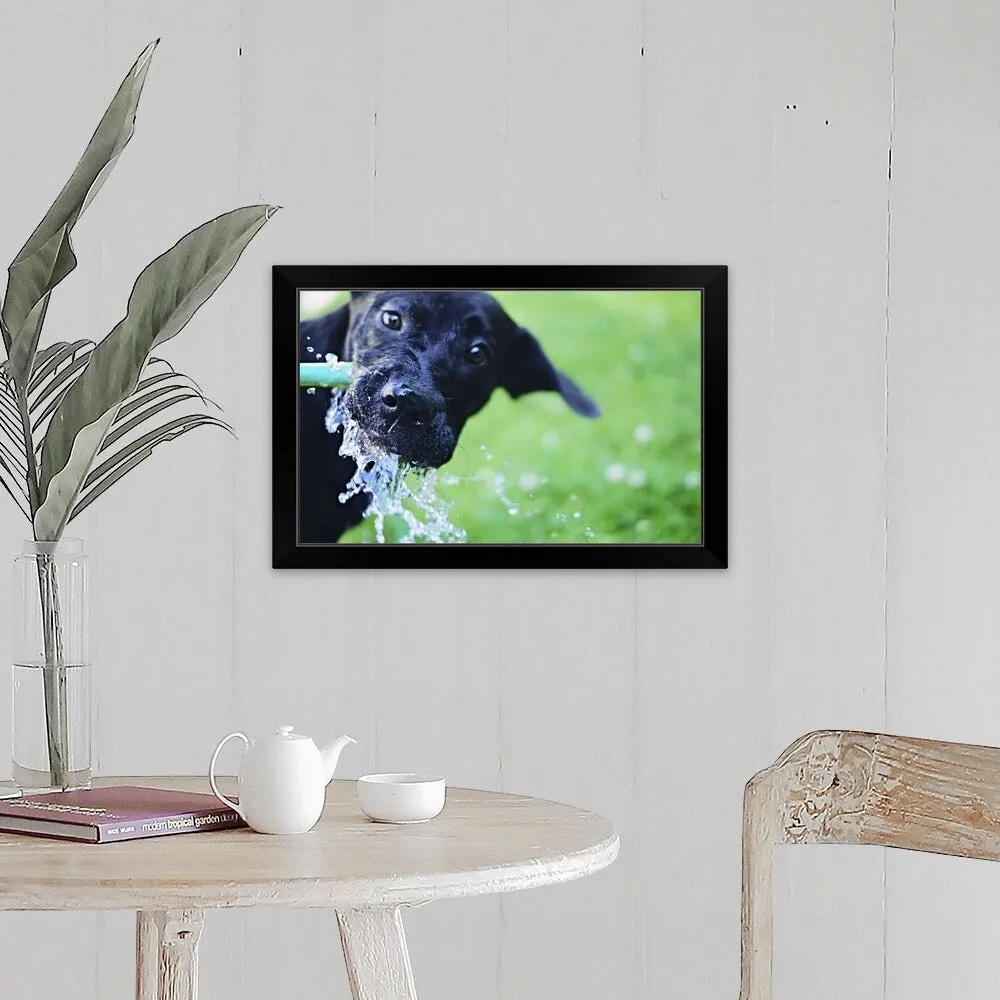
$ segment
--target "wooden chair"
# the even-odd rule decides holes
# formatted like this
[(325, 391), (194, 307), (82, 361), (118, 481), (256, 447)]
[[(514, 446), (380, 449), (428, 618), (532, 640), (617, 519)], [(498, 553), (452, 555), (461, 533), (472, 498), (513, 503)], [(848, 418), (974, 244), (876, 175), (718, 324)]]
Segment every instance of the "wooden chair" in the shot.
[(802, 737), (747, 783), (744, 800), (742, 894), (741, 981), (740, 1000), (772, 1000), (772, 852), (775, 845), (834, 843), (890, 847), (987, 860), (1000, 860), (1000, 749), (868, 733), (843, 731), (817, 731)]

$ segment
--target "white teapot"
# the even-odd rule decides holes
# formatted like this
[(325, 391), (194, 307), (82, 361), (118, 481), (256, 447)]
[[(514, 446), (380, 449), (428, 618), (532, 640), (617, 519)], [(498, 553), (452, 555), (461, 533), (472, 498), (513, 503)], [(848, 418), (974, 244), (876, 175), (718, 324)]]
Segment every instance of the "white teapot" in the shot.
[[(209, 774), (212, 791), (228, 807), (236, 811), (252, 829), (268, 834), (293, 834), (306, 832), (316, 824), (323, 810), (326, 786), (332, 778), (341, 752), (345, 745), (357, 742), (348, 735), (319, 750), (312, 739), (294, 732), (292, 726), (282, 725), (269, 735), (252, 740), (239, 731), (227, 735), (217, 746), (211, 760)], [(238, 778), (238, 802), (223, 796), (216, 783), (215, 766), (220, 752), (226, 743), (233, 738), (242, 739), (246, 746)]]

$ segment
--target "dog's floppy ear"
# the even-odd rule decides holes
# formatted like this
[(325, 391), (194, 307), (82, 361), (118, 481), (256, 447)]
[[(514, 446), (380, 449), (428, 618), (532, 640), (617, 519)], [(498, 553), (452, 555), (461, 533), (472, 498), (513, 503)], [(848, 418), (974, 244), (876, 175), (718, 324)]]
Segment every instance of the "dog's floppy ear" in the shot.
[(560, 393), (566, 402), (576, 413), (589, 418), (597, 418), (601, 413), (596, 403), (569, 378), (554, 367), (536, 338), (524, 328), (518, 328), (507, 352), (499, 383), (514, 399), (534, 391), (555, 391)]
[(343, 360), (345, 341), (350, 322), (349, 305), (345, 305), (327, 315), (313, 319), (301, 321), (299, 325), (300, 351), (300, 361), (324, 361), (327, 354), (333, 354)]

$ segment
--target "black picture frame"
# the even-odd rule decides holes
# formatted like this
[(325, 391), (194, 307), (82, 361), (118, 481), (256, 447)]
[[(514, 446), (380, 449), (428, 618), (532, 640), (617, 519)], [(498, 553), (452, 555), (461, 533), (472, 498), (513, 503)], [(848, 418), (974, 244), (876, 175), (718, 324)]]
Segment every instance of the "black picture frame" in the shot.
[[(728, 564), (728, 394), (727, 390), (728, 274), (726, 265), (329, 265), (275, 265), (272, 269), (273, 368), (272, 409), (272, 564), (274, 568), (726, 568)], [(305, 290), (378, 288), (420, 289), (573, 290), (699, 290), (702, 294), (702, 422), (701, 488), (702, 538), (699, 544), (634, 543), (477, 543), (426, 545), (299, 544), (297, 529), (299, 293)]]

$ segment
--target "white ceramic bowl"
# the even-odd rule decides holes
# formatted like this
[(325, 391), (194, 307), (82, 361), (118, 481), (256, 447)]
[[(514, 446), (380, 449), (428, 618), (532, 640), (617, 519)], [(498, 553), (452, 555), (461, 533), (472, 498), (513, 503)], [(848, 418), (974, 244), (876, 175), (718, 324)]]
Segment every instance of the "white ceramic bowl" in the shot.
[(364, 775), (357, 780), (357, 792), (362, 811), (374, 821), (389, 823), (418, 823), (431, 819), (440, 813), (445, 803), (446, 786), (444, 778), (418, 774), (389, 773)]

